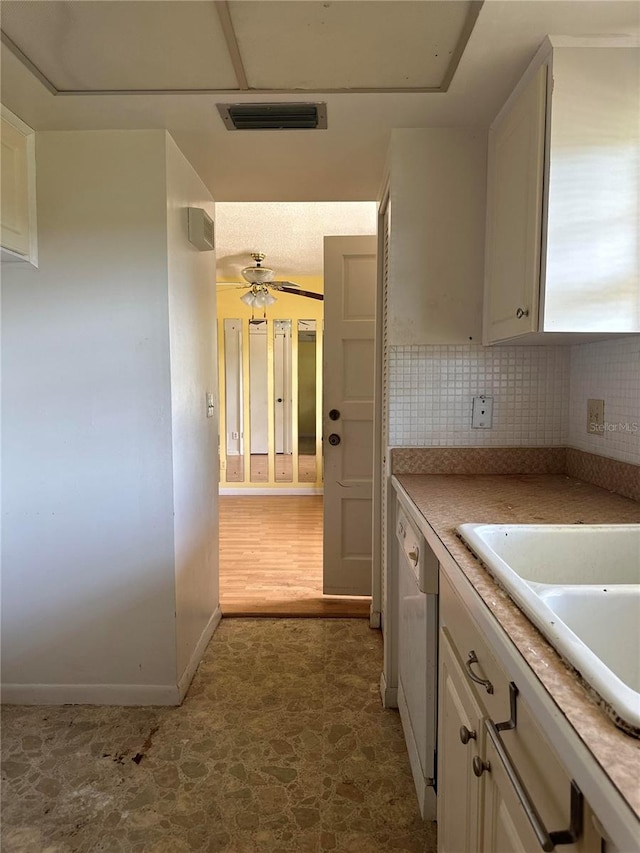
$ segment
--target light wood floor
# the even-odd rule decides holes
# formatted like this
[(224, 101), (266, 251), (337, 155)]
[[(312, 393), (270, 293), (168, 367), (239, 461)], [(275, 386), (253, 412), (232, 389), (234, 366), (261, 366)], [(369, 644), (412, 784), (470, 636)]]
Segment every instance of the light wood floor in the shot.
[(307, 616), (369, 617), (370, 597), (326, 596), (322, 594), (322, 524), (323, 496), (224, 496), (220, 497), (220, 594), (222, 615)]

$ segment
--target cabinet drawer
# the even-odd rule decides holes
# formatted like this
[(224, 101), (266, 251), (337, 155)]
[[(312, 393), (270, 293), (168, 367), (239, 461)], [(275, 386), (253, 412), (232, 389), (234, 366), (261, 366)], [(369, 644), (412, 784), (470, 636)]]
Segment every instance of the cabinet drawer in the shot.
[[(454, 590), (446, 576), (442, 572), (440, 583), (440, 627), (446, 627), (455, 641), (455, 649), (466, 675), (467, 682), (473, 694), (487, 715), (497, 722), (509, 718), (509, 679), (477, 627), (465, 605)], [(488, 692), (487, 688), (471, 677), (489, 681), (493, 692)], [(474, 652), (478, 662), (471, 663), (469, 656)]]

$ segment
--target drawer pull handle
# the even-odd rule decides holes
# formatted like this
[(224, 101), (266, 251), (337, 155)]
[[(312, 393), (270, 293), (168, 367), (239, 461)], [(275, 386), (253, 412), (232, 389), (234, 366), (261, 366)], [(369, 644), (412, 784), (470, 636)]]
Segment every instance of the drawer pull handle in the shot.
[[(583, 795), (574, 780), (571, 781), (570, 802), (570, 829), (549, 832), (546, 827), (503, 742), (500, 732), (515, 729), (517, 721), (516, 712), (516, 699), (518, 691), (513, 681), (510, 685), (511, 717), (509, 721), (497, 724), (491, 719), (485, 720), (485, 727), (492, 743), (543, 851), (552, 851), (559, 845), (575, 844), (582, 834), (584, 811)], [(474, 774), (480, 776), (484, 769), (490, 770), (488, 763), (484, 762), (485, 766), (480, 773), (476, 772), (476, 756), (473, 763)]]
[(416, 546), (415, 550), (409, 551), (407, 556), (408, 556), (411, 561), (413, 562), (414, 566), (418, 564), (419, 558), (419, 548)]
[(494, 690), (493, 686), (490, 680), (481, 678), (474, 673), (471, 669), (472, 665), (479, 662), (476, 654), (474, 650), (472, 650), (468, 653), (468, 657), (465, 664), (468, 676), (472, 681), (484, 687), (487, 693), (493, 694)]
[(470, 740), (477, 740), (477, 735), (475, 730), (471, 730), (466, 727), (463, 724), (460, 728), (459, 735), (461, 742), (466, 745)]

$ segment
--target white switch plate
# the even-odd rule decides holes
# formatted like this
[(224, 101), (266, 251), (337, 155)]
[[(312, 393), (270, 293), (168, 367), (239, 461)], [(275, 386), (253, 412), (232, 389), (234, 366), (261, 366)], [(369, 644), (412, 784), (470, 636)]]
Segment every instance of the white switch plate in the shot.
[(477, 396), (473, 398), (472, 413), (472, 420), (471, 424), (472, 428), (483, 429), (488, 429), (492, 427), (493, 398), (486, 396)]
[(213, 393), (207, 392), (206, 397), (206, 407), (207, 411), (206, 415), (208, 419), (214, 416), (214, 398)]
[(587, 399), (587, 433), (597, 435), (604, 435), (604, 400), (598, 399)]

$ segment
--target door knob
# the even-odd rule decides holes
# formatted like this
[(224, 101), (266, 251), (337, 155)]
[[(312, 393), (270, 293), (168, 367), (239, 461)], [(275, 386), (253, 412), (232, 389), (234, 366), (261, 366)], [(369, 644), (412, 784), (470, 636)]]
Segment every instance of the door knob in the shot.
[(283, 402), (283, 398), (279, 397), (277, 399), (278, 404), (279, 403)]
[(340, 411), (336, 409), (331, 409), (329, 412), (329, 418), (334, 421), (338, 420), (340, 417)]
[(529, 309), (520, 307), (516, 310), (516, 317), (519, 319), (529, 316)]
[(328, 436), (328, 441), (331, 446), (336, 446), (340, 444), (341, 442), (341, 437), (337, 434), (333, 433)]

